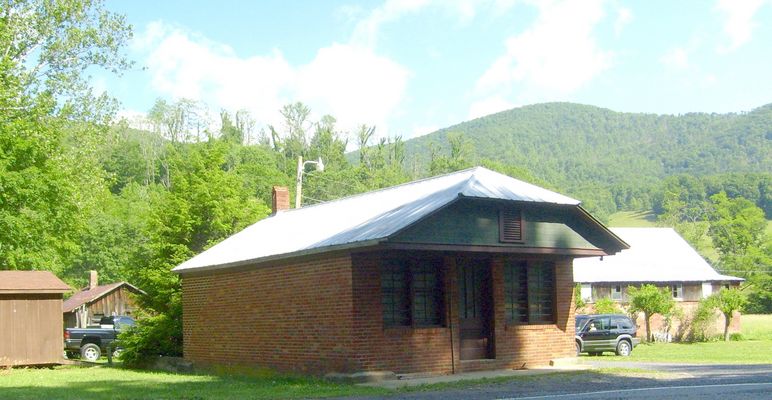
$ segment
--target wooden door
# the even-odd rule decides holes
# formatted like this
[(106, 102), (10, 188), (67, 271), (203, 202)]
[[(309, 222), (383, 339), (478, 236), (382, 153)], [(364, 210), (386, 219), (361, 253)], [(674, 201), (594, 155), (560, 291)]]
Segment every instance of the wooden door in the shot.
[(460, 353), (460, 360), (484, 359), (493, 357), (493, 348), (491, 322), (492, 309), (491, 272), (489, 260), (477, 259), (462, 259), (457, 262), (458, 269), (459, 303)]

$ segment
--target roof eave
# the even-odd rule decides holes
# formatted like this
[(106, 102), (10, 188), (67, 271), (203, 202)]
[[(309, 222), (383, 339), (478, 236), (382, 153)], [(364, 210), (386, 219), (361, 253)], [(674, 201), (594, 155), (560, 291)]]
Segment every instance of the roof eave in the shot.
[(294, 258), (338, 251), (342, 251), (374, 246), (379, 244), (386, 239), (376, 239), (364, 241), (316, 248), (269, 256), (214, 265), (178, 269), (178, 266), (171, 271), (181, 276), (198, 273), (207, 272), (215, 272), (227, 269), (246, 266), (286, 260)]

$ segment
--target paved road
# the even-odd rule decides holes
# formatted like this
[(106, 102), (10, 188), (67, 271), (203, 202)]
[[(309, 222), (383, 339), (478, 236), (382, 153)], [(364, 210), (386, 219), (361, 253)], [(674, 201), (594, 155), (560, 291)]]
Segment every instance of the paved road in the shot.
[[(631, 368), (621, 376), (612, 375), (589, 371), (543, 375), (524, 378), (496, 384), (485, 384), (470, 388), (429, 392), (419, 392), (402, 394), (388, 398), (453, 400), (472, 399), (498, 400), (531, 399), (590, 399), (597, 400), (620, 399), (636, 399), (647, 400), (676, 398), (681, 399), (772, 399), (772, 364), (764, 365), (702, 365), (600, 362), (594, 361), (590, 363), (596, 367)], [(640, 372), (643, 368), (651, 372)]]

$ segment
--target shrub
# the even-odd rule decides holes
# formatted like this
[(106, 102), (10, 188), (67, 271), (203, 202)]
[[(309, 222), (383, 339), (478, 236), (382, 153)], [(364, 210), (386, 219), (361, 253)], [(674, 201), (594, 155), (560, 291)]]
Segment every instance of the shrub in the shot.
[(581, 284), (577, 283), (574, 288), (574, 295), (575, 309), (577, 313), (586, 306), (586, 302), (582, 299), (581, 294)]
[(715, 321), (716, 316), (712, 300), (708, 298), (700, 300), (698, 306), (692, 315), (690, 331), (688, 335), (688, 341), (706, 341), (709, 339), (708, 334), (708, 329), (712, 326)]
[(598, 314), (617, 314), (622, 312), (617, 303), (608, 297), (606, 297), (597, 300), (594, 305), (595, 313)]
[(741, 341), (745, 340), (742, 334), (740, 333), (734, 333), (730, 335), (730, 341)]
[(119, 345), (124, 349), (120, 359), (126, 366), (134, 368), (145, 368), (156, 358), (160, 356), (182, 356), (182, 330), (181, 305), (177, 302), (169, 308), (169, 313), (154, 315), (141, 315), (135, 327), (120, 334), (119, 339)]

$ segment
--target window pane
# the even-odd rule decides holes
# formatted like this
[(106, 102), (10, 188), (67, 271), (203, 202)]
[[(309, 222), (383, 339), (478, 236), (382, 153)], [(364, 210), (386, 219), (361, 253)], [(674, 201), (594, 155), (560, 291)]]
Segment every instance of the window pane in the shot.
[(510, 261), (504, 266), (505, 282), (505, 310), (508, 322), (528, 322), (528, 293), (527, 270), (527, 265), (525, 261)]
[(407, 276), (408, 268), (405, 262), (393, 260), (384, 261), (381, 272), (381, 285), (383, 316), (383, 321), (385, 326), (406, 326), (410, 325), (409, 289), (407, 282)]
[(412, 312), (413, 324), (418, 326), (435, 325), (442, 325), (442, 294), (441, 281), (439, 274), (440, 263), (436, 261), (427, 259), (415, 260), (412, 264), (412, 280), (411, 278), (413, 297)]
[(527, 270), (528, 308), (529, 312), (528, 319), (530, 323), (539, 322), (554, 322), (554, 264), (549, 262), (540, 262), (538, 263), (532, 263)]

